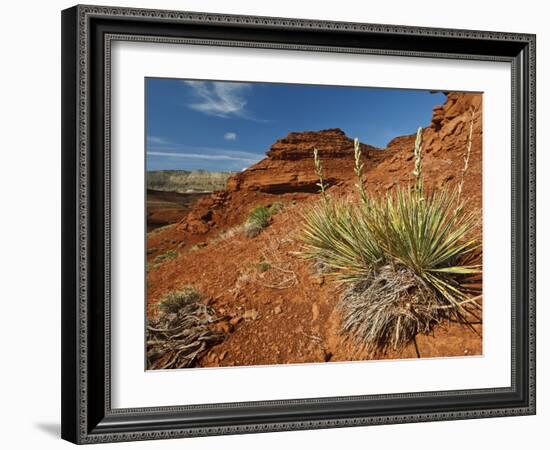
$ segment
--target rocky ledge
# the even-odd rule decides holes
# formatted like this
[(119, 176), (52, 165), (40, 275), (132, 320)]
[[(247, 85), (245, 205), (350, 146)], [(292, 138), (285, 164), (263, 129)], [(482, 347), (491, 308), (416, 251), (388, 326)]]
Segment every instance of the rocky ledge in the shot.
[[(316, 131), (294, 132), (288, 134), (285, 138), (277, 140), (266, 153), (266, 158), (257, 163), (243, 172), (235, 175), (229, 179), (227, 188), (231, 191), (246, 190), (255, 190), (263, 192), (277, 194), (293, 192), (316, 192), (318, 188), (318, 178), (314, 171), (313, 158), (313, 150), (317, 149), (322, 160), (327, 183), (331, 185), (349, 177), (353, 169), (354, 141), (339, 128)], [(361, 143), (362, 154), (365, 159), (369, 159), (381, 149)]]

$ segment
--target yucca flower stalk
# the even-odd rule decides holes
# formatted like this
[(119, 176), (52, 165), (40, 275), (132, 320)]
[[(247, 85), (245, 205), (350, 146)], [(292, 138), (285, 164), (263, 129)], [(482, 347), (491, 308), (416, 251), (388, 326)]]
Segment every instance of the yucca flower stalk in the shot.
[(415, 178), (415, 190), (419, 195), (422, 199), (423, 191), (423, 187), (422, 164), (422, 134), (423, 130), (420, 126), (417, 131), (415, 142), (414, 153), (414, 167), (413, 174)]
[(354, 169), (358, 182), (355, 187), (357, 187), (362, 201), (365, 206), (369, 203), (365, 188), (365, 181), (363, 175), (363, 171), (364, 165), (361, 161), (361, 151), (360, 144), (358, 138), (354, 138), (354, 155), (355, 165)]
[(315, 183), (319, 188), (322, 195), (324, 201), (327, 202), (328, 198), (326, 192), (326, 186), (324, 182), (323, 175), (323, 171), (322, 162), (319, 155), (317, 147), (313, 151), (314, 160), (315, 172), (319, 179), (319, 183)]
[(465, 175), (469, 167), (469, 163), (471, 152), (472, 143), (473, 129), (475, 117), (477, 111), (476, 108), (471, 108), (470, 113), (471, 111), (471, 116), (469, 130), (467, 140), (466, 149), (464, 157), (464, 165), (460, 173), (460, 179), (457, 187), (458, 191), (458, 198), (460, 201), (462, 193), (465, 177)]

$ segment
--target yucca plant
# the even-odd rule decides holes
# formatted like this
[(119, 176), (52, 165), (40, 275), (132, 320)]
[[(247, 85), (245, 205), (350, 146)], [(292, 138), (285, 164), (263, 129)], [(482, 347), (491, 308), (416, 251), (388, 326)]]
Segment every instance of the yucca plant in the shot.
[(384, 257), (383, 249), (373, 237), (365, 221), (366, 217), (358, 207), (342, 199), (334, 199), (330, 201), (325, 201), (306, 211), (303, 216), (304, 227), (301, 238), (305, 248), (303, 256), (320, 262), (327, 268), (327, 272), (338, 280), (351, 282), (368, 279), (372, 271)]
[(412, 188), (404, 188), (381, 199), (371, 200), (368, 211), (363, 210), (364, 224), (367, 228), (366, 235), (378, 245), (383, 255), (378, 264), (372, 266), (366, 279), (355, 278), (339, 303), (343, 313), (343, 329), (352, 333), (357, 341), (365, 346), (370, 353), (385, 352), (389, 349), (400, 350), (413, 341), (418, 333), (429, 333), (435, 325), (445, 320), (452, 319), (469, 326), (472, 319), (478, 317), (475, 311), (479, 308), (471, 280), (480, 273), (480, 266), (469, 264), (480, 246), (479, 239), (475, 236), (476, 220), (474, 214), (465, 214), (463, 208), (456, 208), (457, 190), (423, 194)]
[[(321, 191), (324, 201), (304, 213), (304, 229), (301, 237), (304, 245), (303, 255), (329, 268), (330, 274), (346, 288), (340, 304), (343, 314), (342, 328), (353, 335), (358, 343), (364, 345), (369, 353), (384, 353), (389, 349), (400, 350), (413, 341), (418, 333), (429, 333), (441, 320), (454, 319), (468, 326), (479, 308), (471, 278), (480, 275), (480, 266), (472, 264), (481, 243), (475, 233), (478, 224), (473, 214), (465, 212), (457, 189), (425, 193), (422, 172), (422, 129), (418, 129), (414, 150), (414, 184), (379, 198), (368, 197), (365, 190), (358, 141), (355, 142), (355, 170), (361, 202), (355, 203), (329, 198), (324, 190)], [(314, 155), (316, 169), (321, 166)]]
[(399, 190), (393, 195), (388, 195), (371, 206), (367, 225), (372, 235), (382, 248), (387, 260), (399, 265), (406, 267), (424, 279), (452, 304), (465, 299), (463, 293), (455, 288), (452, 278), (456, 276), (470, 275), (479, 273), (480, 267), (476, 265), (465, 265), (464, 263), (472, 252), (480, 247), (479, 239), (474, 233), (477, 223), (474, 213), (465, 213), (462, 207), (457, 207), (458, 190), (434, 192), (422, 197), (414, 190), (407, 188)]

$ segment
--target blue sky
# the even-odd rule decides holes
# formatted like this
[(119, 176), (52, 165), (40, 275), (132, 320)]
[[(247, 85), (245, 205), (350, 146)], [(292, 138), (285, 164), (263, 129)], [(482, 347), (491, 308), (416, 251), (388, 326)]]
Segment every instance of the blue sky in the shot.
[(442, 93), (432, 94), (427, 91), (289, 84), (221, 82), (146, 78), (146, 130), (147, 170), (181, 170), (240, 171), (262, 159), (272, 143), (293, 131), (306, 131), (340, 127), (350, 138), (358, 137), (361, 141), (382, 148), (394, 137), (414, 133), (418, 126), (430, 125), (433, 106), (444, 103), (445, 97)]

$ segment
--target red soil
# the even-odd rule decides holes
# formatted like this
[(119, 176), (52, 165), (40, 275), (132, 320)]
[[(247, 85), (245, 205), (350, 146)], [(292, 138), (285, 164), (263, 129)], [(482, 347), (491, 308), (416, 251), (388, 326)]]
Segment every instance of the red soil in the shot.
[[(300, 213), (319, 199), (312, 159), (312, 147), (318, 148), (333, 194), (340, 195), (354, 192), (353, 157), (353, 142), (338, 129), (292, 134), (274, 144), (264, 160), (229, 180), (227, 189), (205, 197), (194, 203), (180, 221), (149, 233), (147, 241), (149, 266), (147, 281), (148, 314), (155, 314), (154, 305), (167, 293), (187, 285), (194, 286), (224, 319), (219, 325), (228, 333), (227, 339), (215, 347), (199, 361), (199, 366), (223, 366), (352, 360), (363, 360), (367, 357), (339, 332), (338, 287), (313, 269), (310, 263), (299, 257)], [(432, 124), (424, 132), (424, 176), (427, 189), (439, 189), (448, 184), (455, 185), (460, 179), (471, 117), (470, 107), (478, 108), (474, 122), (472, 151), (465, 179), (463, 195), (468, 207), (481, 215), (481, 176), (482, 146), (481, 95), (449, 93), (445, 105), (435, 109)], [(410, 181), (413, 163), (414, 135), (395, 138), (384, 150), (362, 145), (368, 191), (375, 196)], [(418, 336), (418, 346), (421, 357), (479, 355), (482, 351), (481, 325), (476, 325), (477, 334), (455, 323), (437, 327), (432, 336)], [(272, 217), (270, 225), (255, 238), (246, 237), (241, 228), (250, 209), (257, 205), (268, 205), (281, 201), (285, 209)], [(413, 346), (398, 354), (387, 354), (385, 358), (417, 357)], [(170, 250), (176, 250), (178, 256), (159, 261), (154, 259)]]

